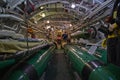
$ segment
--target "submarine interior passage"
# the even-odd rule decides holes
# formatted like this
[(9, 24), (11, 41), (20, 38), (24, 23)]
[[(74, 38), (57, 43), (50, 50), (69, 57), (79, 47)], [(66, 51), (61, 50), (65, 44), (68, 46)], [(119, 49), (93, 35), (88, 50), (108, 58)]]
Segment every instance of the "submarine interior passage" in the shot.
[(120, 0), (0, 0), (0, 80), (120, 80)]

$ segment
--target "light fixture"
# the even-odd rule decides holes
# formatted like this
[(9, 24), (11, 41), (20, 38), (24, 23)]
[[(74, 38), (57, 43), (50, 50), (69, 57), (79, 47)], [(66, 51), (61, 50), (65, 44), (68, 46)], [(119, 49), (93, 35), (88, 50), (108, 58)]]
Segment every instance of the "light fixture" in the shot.
[(41, 16), (44, 17), (46, 16), (45, 13), (42, 13)]
[(52, 31), (54, 31), (54, 28), (51, 28)]
[(72, 25), (73, 24), (68, 25), (71, 27)]
[(42, 7), (41, 5), (40, 9), (44, 9), (43, 5)]
[(74, 9), (76, 6), (73, 2), (71, 5), (71, 9), (72, 7)]
[(37, 24), (37, 21), (34, 21), (35, 24)]
[(51, 26), (47, 26), (46, 29), (52, 28), (51, 27)]
[(47, 22), (48, 23), (50, 23), (49, 19)]

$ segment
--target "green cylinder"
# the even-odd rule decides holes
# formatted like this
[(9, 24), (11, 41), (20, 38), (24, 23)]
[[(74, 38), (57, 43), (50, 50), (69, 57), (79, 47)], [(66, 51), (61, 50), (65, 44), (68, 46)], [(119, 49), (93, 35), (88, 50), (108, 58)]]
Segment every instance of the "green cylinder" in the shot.
[(73, 66), (78, 73), (82, 76), (83, 80), (118, 80), (115, 75), (116, 74), (111, 73), (107, 68), (106, 70), (104, 63), (103, 63), (96, 58), (96, 57), (92, 55), (87, 53), (87, 52), (82, 49), (77, 48), (79, 47), (68, 45), (65, 46), (65, 51), (68, 55), (71, 61)]
[(104, 62), (105, 63), (107, 63), (107, 50), (98, 48), (94, 54), (92, 54), (100, 60)]
[(31, 58), (26, 62), (20, 65), (16, 70), (11, 73), (13, 74), (10, 74), (8, 79), (6, 80), (39, 80), (40, 76), (42, 75), (44, 71), (47, 66), (48, 62), (52, 55), (53, 51), (55, 48), (55, 46), (51, 46), (53, 47), (49, 47), (49, 50), (48, 48), (46, 49), (42, 49), (41, 51)]
[[(77, 49), (79, 48), (75, 46), (71, 46), (67, 45), (66, 47), (65, 45), (65, 52), (69, 54), (68, 55), (75, 69), (77, 69), (80, 74), (83, 74), (81, 73), (85, 65), (85, 63), (89, 62), (96, 59), (97, 61), (97, 58), (92, 57), (94, 56), (89, 56), (89, 54), (83, 50), (81, 49)], [(79, 56), (80, 56), (80, 57), (79, 58)]]
[(9, 66), (15, 63), (15, 59), (12, 59), (8, 60), (0, 61), (0, 70)]
[(78, 39), (80, 38), (87, 39), (90, 37), (90, 34), (86, 32), (84, 33), (77, 34), (75, 35), (70, 37)]
[[(97, 47), (96, 51), (92, 54), (101, 61), (105, 63), (107, 63), (107, 50), (102, 48)], [(86, 50), (83, 51), (88, 51), (89, 50), (91, 46), (87, 47), (84, 46), (83, 48), (85, 47)], [(81, 50), (81, 47), (79, 47), (80, 48)], [(84, 49), (82, 49), (82, 50), (83, 50)]]
[(105, 67), (100, 67), (96, 68), (94, 71), (93, 70), (89, 76), (89, 80), (118, 80), (115, 75), (110, 72), (109, 70), (105, 69)]
[(29, 76), (28, 78), (27, 74), (20, 70), (16, 70), (18, 71), (15, 71), (11, 74), (7, 80), (29, 80)]

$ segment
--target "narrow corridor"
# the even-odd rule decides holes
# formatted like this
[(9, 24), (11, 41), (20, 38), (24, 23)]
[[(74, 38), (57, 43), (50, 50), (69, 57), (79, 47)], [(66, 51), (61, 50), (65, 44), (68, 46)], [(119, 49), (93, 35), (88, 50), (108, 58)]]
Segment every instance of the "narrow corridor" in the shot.
[(53, 56), (51, 61), (48, 66), (45, 76), (45, 80), (74, 80), (73, 77), (74, 79), (73, 74), (71, 70), (69, 64), (68, 66), (68, 62), (66, 58), (63, 50), (56, 50), (54, 55)]

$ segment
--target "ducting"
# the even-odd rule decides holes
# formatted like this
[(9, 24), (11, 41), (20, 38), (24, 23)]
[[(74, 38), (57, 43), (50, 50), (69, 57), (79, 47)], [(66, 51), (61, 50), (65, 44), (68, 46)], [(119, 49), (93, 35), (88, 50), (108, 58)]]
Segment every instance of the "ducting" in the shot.
[(11, 14), (0, 14), (0, 18), (9, 18), (19, 21), (23, 21), (21, 22), (25, 21), (23, 19)]

